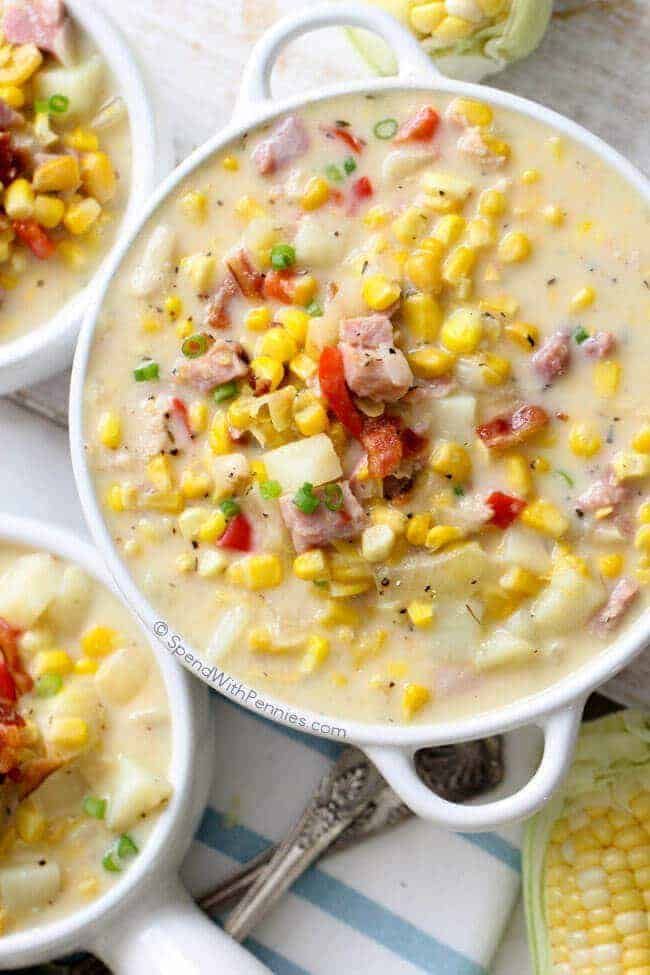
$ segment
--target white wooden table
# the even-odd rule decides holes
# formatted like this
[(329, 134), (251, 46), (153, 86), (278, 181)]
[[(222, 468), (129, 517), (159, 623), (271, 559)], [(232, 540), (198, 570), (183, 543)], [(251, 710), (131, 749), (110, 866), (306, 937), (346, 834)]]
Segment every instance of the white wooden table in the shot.
[[(561, 0), (545, 42), (536, 56), (502, 74), (495, 83), (566, 113), (606, 138), (646, 171), (650, 170), (650, 149), (646, 119), (650, 105), (649, 0)], [(252, 42), (287, 9), (308, 5), (310, 0), (294, 0), (292, 7), (274, 0), (170, 0), (99, 0), (99, 4), (119, 23), (139, 55), (157, 99), (161, 118), (172, 132), (176, 155), (179, 160), (226, 121), (235, 99), (242, 70)], [(45, 518), (78, 531), (85, 531), (74, 489), (65, 432), (0, 399), (0, 431), (3, 447), (1, 503), (4, 510)], [(282, 57), (277, 80), (278, 92), (305, 89), (313, 84), (362, 76), (366, 71), (339, 33), (330, 31), (316, 44), (313, 36), (292, 45)], [(530, 972), (521, 911), (519, 907), (494, 966), (494, 975), (526, 975)], [(68, 380), (63, 375), (37, 391), (41, 398), (64, 407)]]

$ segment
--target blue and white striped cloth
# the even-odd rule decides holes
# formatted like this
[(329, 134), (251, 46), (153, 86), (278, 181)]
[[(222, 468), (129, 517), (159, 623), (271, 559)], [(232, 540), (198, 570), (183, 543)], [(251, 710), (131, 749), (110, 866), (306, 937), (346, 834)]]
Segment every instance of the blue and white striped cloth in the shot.
[[(422, 821), (412, 820), (355, 848), (334, 855), (304, 875), (248, 942), (250, 948), (277, 975), (413, 975), (424, 972), (440, 975), (486, 975), (518, 893), (520, 878), (519, 829), (513, 827), (497, 834), (449, 835)], [(215, 758), (216, 777), (210, 802), (185, 865), (185, 878), (194, 893), (201, 893), (283, 835), (301, 811), (312, 790), (341, 746), (280, 727), (216, 697), (218, 736)]]

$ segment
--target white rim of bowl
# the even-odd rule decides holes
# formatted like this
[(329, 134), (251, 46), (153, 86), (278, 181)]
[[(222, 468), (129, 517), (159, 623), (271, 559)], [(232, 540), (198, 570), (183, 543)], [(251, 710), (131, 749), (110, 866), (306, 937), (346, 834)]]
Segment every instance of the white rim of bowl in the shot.
[[(47, 365), (48, 348), (72, 343), (79, 328), (93, 289), (119, 243), (120, 238), (137, 217), (142, 201), (148, 197), (157, 183), (157, 167), (171, 162), (171, 147), (167, 147), (157, 131), (155, 110), (148, 93), (142, 73), (128, 44), (121, 33), (101, 11), (83, 0), (66, 0), (66, 5), (81, 30), (90, 37), (117, 82), (128, 109), (131, 159), (129, 198), (121, 218), (117, 238), (86, 286), (74, 295), (48, 320), (15, 339), (0, 344), (0, 385), (3, 389), (11, 385), (10, 370), (21, 367), (21, 382), (30, 382), (30, 372), (40, 381), (65, 364), (56, 356), (56, 366)], [(34, 369), (29, 368), (29, 359), (34, 358)], [(3, 381), (8, 372), (10, 377)]]
[[(201, 717), (201, 703), (187, 675), (175, 666), (173, 660), (163, 653), (146, 629), (141, 627), (144, 638), (151, 647), (163, 677), (170, 706), (172, 733), (172, 757), (169, 774), (174, 790), (169, 804), (162, 810), (146, 844), (130, 868), (105, 894), (89, 905), (64, 918), (12, 934), (3, 935), (0, 941), (0, 966), (6, 962), (17, 965), (25, 955), (32, 958), (41, 951), (47, 960), (91, 942), (96, 936), (98, 926), (125, 906), (161, 861), (173, 868), (181, 859), (186, 847), (176, 849), (178, 842), (187, 832), (187, 820), (196, 816), (197, 793), (201, 794), (201, 786), (191, 788), (197, 761), (196, 726)], [(51, 553), (78, 565), (101, 584), (105, 586), (123, 603), (119, 590), (106, 570), (96, 549), (71, 533), (40, 521), (1, 514), (0, 519), (0, 544), (9, 543)], [(203, 697), (203, 707), (207, 710), (208, 696), (207, 691)], [(126, 611), (132, 612), (127, 602)]]
[[(74, 359), (70, 400), (70, 437), (73, 468), (81, 502), (88, 525), (119, 587), (150, 633), (160, 617), (136, 585), (109, 532), (85, 459), (83, 403), (84, 383), (96, 327), (108, 287), (134, 243), (160, 205), (196, 169), (237, 138), (292, 110), (339, 96), (393, 91), (467, 95), (524, 115), (546, 125), (588, 149), (620, 175), (650, 204), (650, 183), (637, 168), (603, 140), (575, 122), (535, 102), (496, 88), (438, 77), (433, 81), (429, 78), (390, 78), (333, 85), (286, 99), (244, 104), (245, 118), (234, 118), (222, 131), (199, 147), (161, 183), (141, 213), (137, 226), (131, 227), (116, 249), (87, 310)], [(545, 689), (488, 712), (438, 723), (404, 726), (359, 722), (304, 709), (271, 695), (262, 694), (270, 709), (302, 715), (312, 735), (328, 737), (328, 733), (311, 730), (314, 722), (326, 723), (345, 732), (344, 741), (364, 746), (385, 745), (414, 749), (418, 747), (477, 739), (519, 728), (575, 703), (610, 678), (644, 648), (650, 634), (650, 608), (621, 637), (576, 670)], [(273, 721), (295, 729), (295, 723), (273, 715)], [(237, 702), (259, 715), (253, 704), (236, 698)], [(230, 676), (225, 666), (222, 673)]]

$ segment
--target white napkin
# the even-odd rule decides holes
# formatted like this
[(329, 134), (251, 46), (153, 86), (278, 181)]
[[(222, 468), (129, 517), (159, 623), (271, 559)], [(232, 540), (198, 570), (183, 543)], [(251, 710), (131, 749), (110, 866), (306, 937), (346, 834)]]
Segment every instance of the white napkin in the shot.
[[(276, 975), (411, 975), (423, 971), (439, 975), (485, 975), (518, 895), (520, 876), (518, 826), (495, 833), (466, 836), (452, 835), (415, 819), (349, 850), (333, 855), (303, 876), (247, 943)], [(327, 740), (308, 737), (265, 721), (216, 696), (212, 702), (217, 712), (218, 738), (214, 762), (217, 775), (209, 806), (185, 865), (185, 878), (194, 893), (205, 893), (233, 870), (282, 837), (299, 813), (340, 746)], [(508, 747), (508, 764), (529, 770), (532, 744), (518, 740), (518, 748)]]

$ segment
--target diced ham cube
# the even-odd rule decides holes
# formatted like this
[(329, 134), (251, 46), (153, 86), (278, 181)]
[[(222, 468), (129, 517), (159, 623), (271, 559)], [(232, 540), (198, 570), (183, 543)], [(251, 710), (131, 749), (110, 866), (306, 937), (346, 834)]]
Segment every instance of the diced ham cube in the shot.
[(612, 591), (606, 604), (593, 621), (592, 627), (599, 636), (606, 637), (611, 631), (617, 627), (639, 593), (639, 584), (624, 576), (616, 585)]
[(5, 5), (3, 28), (6, 39), (12, 44), (34, 44), (41, 50), (51, 53), (65, 63), (69, 60), (71, 41), (71, 25), (62, 0), (9, 0)]
[(232, 273), (228, 272), (216, 291), (211, 297), (207, 305), (204, 321), (204, 325), (208, 328), (222, 329), (228, 327), (231, 323), (229, 308), (233, 299), (241, 293), (237, 281)]
[[(322, 503), (313, 514), (305, 514), (294, 504), (293, 495), (284, 495), (280, 500), (280, 510), (286, 526), (291, 534), (294, 547), (299, 554), (313, 547), (321, 547), (329, 544), (338, 539), (347, 540), (357, 537), (366, 526), (368, 520), (365, 512), (353, 494), (348, 481), (342, 481), (340, 485), (343, 495), (343, 506), (337, 511), (331, 511)], [(321, 495), (317, 489), (314, 494)]]
[(304, 122), (297, 115), (290, 115), (275, 126), (271, 133), (257, 145), (251, 157), (260, 175), (264, 176), (273, 174), (304, 154), (309, 149), (309, 136)]
[(577, 510), (586, 513), (609, 507), (614, 508), (628, 500), (630, 493), (626, 486), (617, 482), (611, 471), (606, 476), (595, 481), (577, 500)]
[(570, 343), (570, 337), (566, 331), (558, 331), (546, 339), (532, 357), (531, 363), (534, 370), (546, 383), (550, 383), (556, 378), (565, 374), (569, 366), (571, 354)]
[(598, 359), (603, 358), (611, 354), (614, 350), (616, 346), (616, 337), (611, 331), (599, 331), (595, 335), (591, 336), (582, 343), (581, 349), (588, 357)]
[(342, 355), (346, 383), (355, 395), (383, 402), (394, 402), (403, 397), (413, 383), (413, 376), (404, 354), (393, 345), (393, 329), (389, 318), (383, 314), (344, 320), (340, 327), (341, 341), (339, 345)]
[(481, 440), (491, 449), (500, 450), (509, 448), (526, 441), (546, 426), (549, 421), (549, 416), (543, 408), (533, 405), (527, 405), (520, 408), (510, 415), (499, 416), (477, 427), (477, 432)]
[(185, 359), (177, 363), (174, 371), (176, 380), (181, 383), (186, 383), (204, 393), (208, 393), (216, 387), (246, 375), (248, 371), (248, 364), (245, 351), (238, 342), (222, 339), (216, 340), (204, 355), (194, 359)]

